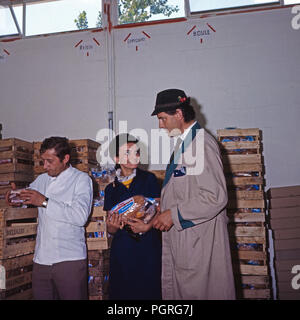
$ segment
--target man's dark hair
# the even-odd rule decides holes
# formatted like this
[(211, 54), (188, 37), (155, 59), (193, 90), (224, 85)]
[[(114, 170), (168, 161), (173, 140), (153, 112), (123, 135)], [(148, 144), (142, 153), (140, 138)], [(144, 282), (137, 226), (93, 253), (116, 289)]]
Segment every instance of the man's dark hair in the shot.
[(65, 155), (69, 154), (70, 156), (71, 152), (71, 147), (67, 138), (63, 137), (49, 137), (51, 138), (46, 138), (43, 142), (40, 148), (40, 154), (42, 154), (47, 150), (54, 148), (57, 156), (62, 162), (65, 157)]
[(185, 123), (187, 123), (193, 120), (195, 120), (196, 115), (193, 107), (189, 104), (184, 104), (186, 105), (180, 106), (175, 110), (167, 111), (165, 112), (170, 115), (174, 115), (175, 114), (177, 109), (180, 109), (182, 112)]

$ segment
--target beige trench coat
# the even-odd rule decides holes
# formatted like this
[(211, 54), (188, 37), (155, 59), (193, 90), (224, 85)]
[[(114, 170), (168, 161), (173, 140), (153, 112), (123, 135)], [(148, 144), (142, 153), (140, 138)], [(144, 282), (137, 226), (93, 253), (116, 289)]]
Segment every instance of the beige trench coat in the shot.
[[(214, 138), (203, 129), (200, 129), (190, 144), (181, 156), (176, 169), (186, 167), (186, 175), (176, 176), (172, 175), (162, 190), (161, 201), (161, 211), (171, 209), (174, 224), (168, 232), (163, 232), (162, 281), (163, 299), (197, 300), (202, 299), (235, 299), (235, 292), (227, 224), (228, 219), (226, 214), (227, 194), (226, 184), (218, 146)], [(196, 145), (198, 149), (197, 159), (203, 162), (203, 166), (195, 170), (195, 165), (191, 165), (191, 161), (185, 155)], [(184, 228), (185, 223), (190, 227)]]

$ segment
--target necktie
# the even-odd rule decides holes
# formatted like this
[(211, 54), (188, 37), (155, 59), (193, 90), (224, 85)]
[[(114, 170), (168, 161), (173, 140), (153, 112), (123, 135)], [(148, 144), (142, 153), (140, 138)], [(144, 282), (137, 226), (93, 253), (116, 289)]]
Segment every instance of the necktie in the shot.
[(169, 167), (172, 162), (174, 161), (174, 157), (178, 150), (182, 141), (184, 141), (179, 137), (178, 137), (174, 150), (171, 156), (168, 164), (166, 169), (167, 171)]

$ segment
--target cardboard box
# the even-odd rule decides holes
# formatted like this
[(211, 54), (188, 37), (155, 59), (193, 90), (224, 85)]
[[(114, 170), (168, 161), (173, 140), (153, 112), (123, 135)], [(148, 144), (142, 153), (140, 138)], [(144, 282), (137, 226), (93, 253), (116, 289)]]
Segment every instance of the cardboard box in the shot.
[(281, 229), (287, 229), (296, 228), (300, 228), (300, 216), (298, 217), (294, 217), (279, 219), (270, 219), (270, 226), (272, 230)]
[(270, 209), (277, 208), (282, 208), (295, 207), (300, 206), (300, 196), (295, 196), (291, 197), (273, 198), (269, 200), (269, 207)]
[(280, 187), (270, 188), (267, 192), (267, 197), (270, 198), (283, 198), (296, 196), (300, 196), (300, 186), (298, 185), (294, 186), (292, 186)]
[(283, 208), (278, 208), (270, 209), (268, 210), (269, 214), (267, 215), (269, 215), (271, 219), (284, 218), (296, 217), (300, 217), (300, 206), (295, 206), (297, 207)]
[(294, 228), (292, 229), (283, 229), (273, 230), (273, 238), (278, 240), (281, 239), (293, 239), (298, 238), (298, 239), (300, 243), (300, 228)]

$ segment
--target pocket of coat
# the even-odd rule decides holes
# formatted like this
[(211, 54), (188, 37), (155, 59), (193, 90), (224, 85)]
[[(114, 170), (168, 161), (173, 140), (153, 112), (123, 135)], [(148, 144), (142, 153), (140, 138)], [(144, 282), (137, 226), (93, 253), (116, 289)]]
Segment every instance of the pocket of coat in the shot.
[[(174, 259), (175, 268), (188, 269), (193, 269), (198, 268), (201, 261), (201, 242), (200, 235), (198, 231), (199, 227), (197, 226), (191, 228), (185, 229), (179, 232), (180, 236), (174, 241), (171, 242), (171, 246)], [(191, 230), (196, 228), (197, 230)]]
[(185, 199), (186, 189), (187, 188), (186, 181), (186, 176), (178, 176), (173, 178), (174, 179), (173, 181), (174, 191), (176, 199), (183, 201)]

